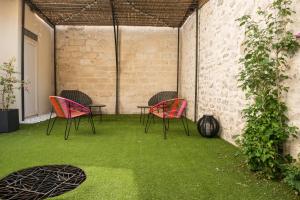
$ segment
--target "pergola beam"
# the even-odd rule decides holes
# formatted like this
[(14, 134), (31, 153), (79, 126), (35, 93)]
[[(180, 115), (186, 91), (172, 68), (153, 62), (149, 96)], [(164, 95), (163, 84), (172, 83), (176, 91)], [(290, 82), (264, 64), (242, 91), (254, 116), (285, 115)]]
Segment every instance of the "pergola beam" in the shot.
[(54, 94), (57, 95), (57, 62), (56, 51), (57, 35), (56, 26), (54, 26), (54, 48), (53, 46), (54, 50), (53, 54), (54, 64)]
[[(113, 0), (115, 20), (117, 20), (119, 26), (123, 25), (134, 26), (147, 26), (170, 27), (181, 27), (187, 18), (195, 9), (197, 4), (200, 7), (209, 0), (128, 0)], [(111, 9), (110, 0), (92, 0), (88, 1), (84, 0), (63, 0), (59, 1), (55, 0), (25, 0), (32, 9), (51, 26), (56, 25), (95, 25), (99, 26), (108, 25), (107, 21), (111, 21), (110, 15)]]
[[(21, 22), (21, 81), (23, 82), (25, 79), (24, 60), (24, 52), (25, 48), (24, 46), (25, 36), (24, 32), (25, 28), (25, 0), (22, 0), (21, 5), (22, 3), (22, 10), (21, 17), (22, 15)], [(23, 122), (25, 118), (25, 95), (24, 86), (22, 86), (21, 89), (21, 118)]]
[(198, 8), (200, 8), (210, 0), (198, 0)]
[(196, 50), (195, 57), (196, 55), (195, 64), (195, 97), (194, 118), (194, 122), (198, 121), (197, 120), (198, 110), (198, 60), (199, 52), (198, 45), (199, 39), (199, 10), (197, 5), (196, 14), (196, 46)]
[(154, 20), (155, 20), (167, 26), (171, 26), (170, 25), (160, 18), (154, 15), (142, 10), (139, 8), (133, 3), (129, 0), (126, 0), (127, 3), (131, 6), (133, 10), (139, 13), (141, 13), (141, 14), (151, 18)]
[(179, 95), (179, 79), (180, 73), (179, 75), (180, 69), (180, 29), (178, 26), (177, 31), (177, 88), (176, 92), (177, 90), (177, 94), (179, 97), (178, 93)]
[(116, 68), (116, 97), (115, 110), (115, 114), (119, 114), (119, 77), (120, 79), (119, 74), (119, 28), (118, 21), (116, 17), (115, 7), (114, 4), (114, 0), (110, 0), (111, 10), (113, 24), (114, 32), (115, 50)]
[(178, 26), (178, 27), (182, 27), (182, 26), (189, 16), (190, 14), (194, 12), (194, 11), (197, 7), (198, 2), (197, 0), (193, 0), (190, 4), (187, 10), (186, 11), (185, 15), (184, 16)]

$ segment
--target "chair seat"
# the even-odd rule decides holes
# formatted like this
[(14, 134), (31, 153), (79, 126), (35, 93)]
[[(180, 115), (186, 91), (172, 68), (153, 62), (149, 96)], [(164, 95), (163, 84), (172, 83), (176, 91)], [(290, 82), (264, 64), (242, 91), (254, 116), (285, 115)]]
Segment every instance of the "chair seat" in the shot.
[(81, 116), (87, 115), (88, 113), (75, 110), (71, 110), (71, 117), (69, 118), (75, 118)]
[(162, 112), (153, 111), (152, 114), (160, 118), (164, 118), (164, 113)]
[(160, 118), (171, 118), (169, 119), (176, 118), (180, 118), (176, 116), (177, 115), (173, 116), (168, 116), (170, 115), (166, 112), (160, 112), (155, 111), (151, 112), (152, 114)]
[(155, 116), (159, 118), (163, 119), (163, 125), (164, 139), (168, 138), (167, 137), (166, 134), (169, 129), (169, 119), (181, 119), (185, 130), (186, 135), (189, 135), (189, 132), (187, 120), (185, 116), (186, 112), (187, 102), (185, 99), (174, 98), (176, 99), (172, 99), (164, 101), (163, 101), (151, 107), (149, 112), (147, 121), (145, 129), (145, 133), (147, 133), (152, 120), (151, 118), (150, 120), (150, 116), (154, 117)]
[(52, 113), (54, 110), (58, 119), (59, 118), (67, 119), (67, 122), (65, 130), (65, 140), (67, 140), (69, 136), (70, 130), (70, 128), (72, 124), (72, 120), (74, 120), (75, 128), (75, 130), (78, 130), (80, 120), (78, 120), (78, 122), (74, 119), (81, 116), (86, 116), (89, 118), (89, 122), (91, 125), (92, 130), (95, 135), (95, 127), (93, 122), (92, 115), (90, 108), (87, 107), (72, 100), (57, 96), (49, 96), (49, 99), (52, 105), (52, 109), (47, 129), (47, 135), (49, 135), (53, 127), (56, 117), (50, 126), (51, 119)]

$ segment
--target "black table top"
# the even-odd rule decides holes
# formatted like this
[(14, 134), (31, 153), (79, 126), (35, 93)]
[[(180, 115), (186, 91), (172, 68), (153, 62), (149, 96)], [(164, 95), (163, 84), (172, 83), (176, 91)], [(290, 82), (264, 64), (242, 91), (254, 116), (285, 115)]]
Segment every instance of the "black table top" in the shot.
[(106, 105), (102, 104), (90, 104), (92, 105), (88, 105), (88, 107), (106, 107)]
[(151, 108), (151, 106), (137, 106), (137, 108)]

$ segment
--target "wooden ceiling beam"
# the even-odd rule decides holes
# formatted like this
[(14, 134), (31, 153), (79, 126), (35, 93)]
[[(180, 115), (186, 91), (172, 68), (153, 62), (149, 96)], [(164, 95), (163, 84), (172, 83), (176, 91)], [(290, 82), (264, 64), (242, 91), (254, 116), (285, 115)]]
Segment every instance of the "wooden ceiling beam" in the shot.
[(31, 0), (25, 0), (25, 2), (30, 8), (33, 12), (34, 12), (47, 23), (50, 27), (54, 28), (55, 26), (55, 24), (48, 18), (49, 17), (45, 15), (36, 5), (31, 2)]
[(199, 8), (200, 8), (208, 2), (210, 0), (199, 0), (198, 2)]

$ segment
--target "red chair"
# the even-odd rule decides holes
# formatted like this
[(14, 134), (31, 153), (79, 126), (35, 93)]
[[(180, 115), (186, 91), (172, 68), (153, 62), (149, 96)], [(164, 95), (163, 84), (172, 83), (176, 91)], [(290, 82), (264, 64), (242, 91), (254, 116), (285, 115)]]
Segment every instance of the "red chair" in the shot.
[(149, 120), (150, 117), (154, 118), (155, 117), (161, 118), (163, 123), (163, 127), (164, 139), (168, 138), (167, 137), (166, 134), (169, 129), (169, 120), (172, 119), (181, 119), (186, 135), (190, 136), (189, 135), (189, 130), (188, 123), (186, 117), (186, 113), (187, 101), (184, 99), (175, 98), (177, 99), (166, 100), (168, 101), (163, 101), (151, 107), (148, 115), (147, 122), (145, 128), (145, 133), (148, 133), (149, 128), (153, 120)]
[[(95, 135), (95, 129), (93, 121), (92, 116), (91, 110), (87, 107), (68, 99), (56, 96), (50, 96), (49, 98), (52, 105), (52, 109), (49, 120), (47, 130), (47, 135), (50, 135), (51, 132), (55, 122), (57, 118), (62, 118), (67, 119), (67, 122), (65, 130), (65, 140), (67, 140), (69, 136), (70, 130), (70, 128), (72, 124), (72, 120), (74, 120), (75, 125), (75, 129), (78, 130), (80, 121), (80, 117), (85, 116), (87, 116), (93, 132)], [(53, 111), (54, 110), (56, 114), (56, 116), (51, 125), (51, 119)], [(77, 117), (78, 118), (78, 122), (76, 122)]]

